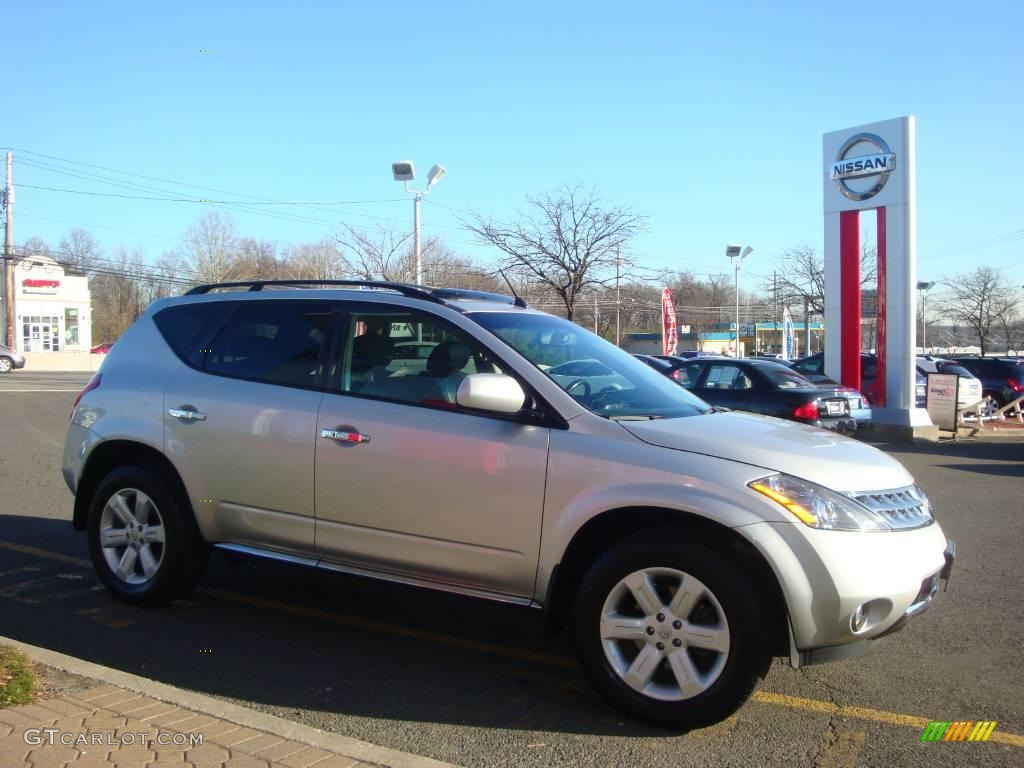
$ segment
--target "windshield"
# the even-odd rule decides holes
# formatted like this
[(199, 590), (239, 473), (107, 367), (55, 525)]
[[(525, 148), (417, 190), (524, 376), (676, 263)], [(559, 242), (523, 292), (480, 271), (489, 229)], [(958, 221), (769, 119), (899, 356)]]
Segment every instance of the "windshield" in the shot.
[(787, 367), (782, 365), (760, 365), (756, 367), (771, 383), (775, 387), (781, 389), (796, 389), (817, 388), (817, 385), (798, 373)]
[(635, 419), (674, 418), (710, 413), (710, 406), (680, 386), (612, 344), (569, 321), (548, 315), (506, 312), (472, 313), (472, 318), (517, 351), (588, 410), (608, 419)]

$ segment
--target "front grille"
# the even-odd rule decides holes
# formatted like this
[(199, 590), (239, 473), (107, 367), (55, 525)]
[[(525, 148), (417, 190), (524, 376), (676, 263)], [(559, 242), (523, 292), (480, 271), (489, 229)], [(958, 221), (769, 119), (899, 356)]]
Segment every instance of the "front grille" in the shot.
[(929, 500), (915, 484), (904, 488), (882, 491), (849, 493), (851, 498), (883, 517), (894, 529), (914, 529), (930, 524), (933, 520)]

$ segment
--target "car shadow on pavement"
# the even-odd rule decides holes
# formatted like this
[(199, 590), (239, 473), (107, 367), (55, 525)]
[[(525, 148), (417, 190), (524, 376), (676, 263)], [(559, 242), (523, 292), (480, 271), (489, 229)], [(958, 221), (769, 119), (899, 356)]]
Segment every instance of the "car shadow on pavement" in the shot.
[[(627, 720), (607, 706), (590, 687), (573, 659), (565, 632), (545, 638), (541, 612), (283, 564), (212, 555), (205, 579), (195, 594), (163, 607), (139, 608), (119, 603), (100, 585), (89, 565), (85, 537), (68, 538), (68, 521), (4, 515), (0, 538), (0, 634), (179, 687), (225, 698), (317, 727), (333, 727), (358, 736), (358, 728), (373, 728), (365, 719), (454, 724), (514, 730), (544, 730), (596, 735), (657, 736), (665, 732)], [(3, 541), (60, 553), (57, 559), (1, 546)], [(372, 730), (360, 737), (373, 740)]]
[(897, 444), (877, 445), (878, 448), (894, 455), (898, 458), (899, 454), (914, 454), (987, 461), (1008, 461), (1024, 462), (1024, 440), (1008, 439), (970, 440), (948, 440), (937, 443)]

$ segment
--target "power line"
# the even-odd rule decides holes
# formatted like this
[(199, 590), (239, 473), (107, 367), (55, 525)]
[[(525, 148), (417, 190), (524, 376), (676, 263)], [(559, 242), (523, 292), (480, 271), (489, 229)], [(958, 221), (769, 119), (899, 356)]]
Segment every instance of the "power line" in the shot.
[(406, 202), (405, 198), (369, 200), (330, 201), (321, 202), (315, 201), (302, 202), (290, 201), (278, 201), (258, 202), (205, 199), (189, 198), (159, 197), (136, 195), (130, 195), (32, 185), (20, 183), (17, 187), (57, 192), (103, 197), (157, 201), (216, 204), (256, 205), (281, 205), (304, 206), (327, 205), (347, 205)]

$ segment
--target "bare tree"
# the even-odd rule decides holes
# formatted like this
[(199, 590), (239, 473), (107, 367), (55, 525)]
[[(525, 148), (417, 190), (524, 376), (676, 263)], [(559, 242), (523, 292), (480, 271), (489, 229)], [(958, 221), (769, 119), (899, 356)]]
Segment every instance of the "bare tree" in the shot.
[(368, 280), (381, 280), (401, 282), (415, 282), (415, 264), (410, 264), (408, 244), (411, 238), (411, 233), (398, 233), (392, 228), (381, 226), (371, 232), (357, 229), (351, 226), (346, 226), (345, 230), (336, 237), (336, 242), (347, 251), (347, 258), (357, 278)]
[(332, 238), (325, 238), (315, 243), (306, 243), (288, 247), (284, 253), (290, 278), (321, 280), (341, 279), (351, 272), (351, 268), (337, 244)]
[(567, 318), (572, 319), (580, 296), (588, 290), (607, 285), (616, 266), (621, 263), (620, 249), (645, 228), (647, 218), (626, 207), (605, 205), (594, 189), (577, 186), (564, 186), (554, 193), (528, 199), (528, 209), (517, 221), (501, 223), (475, 212), (464, 224), (481, 242), (496, 247), (503, 254), (502, 265), (513, 271), (523, 272), (540, 283), (553, 289), (564, 305)]
[(89, 273), (102, 251), (99, 243), (93, 235), (84, 229), (76, 227), (63, 237), (60, 243), (61, 258), (68, 270), (81, 275), (85, 275)]
[(1003, 339), (1005, 343), (1005, 350), (1008, 354), (1012, 350), (1017, 350), (1018, 346), (1015, 342), (1015, 336), (1017, 328), (1018, 309), (1020, 305), (1020, 299), (1013, 291), (1008, 289), (1003, 297), (997, 300), (995, 308), (996, 320), (1003, 333)]
[(998, 323), (1002, 314), (1013, 310), (1015, 304), (1012, 290), (1007, 284), (999, 271), (990, 267), (979, 267), (972, 272), (959, 275), (943, 281), (949, 289), (942, 306), (944, 314), (956, 323), (970, 327), (978, 336), (981, 354), (985, 355), (987, 343), (992, 327)]
[(283, 261), (278, 257), (276, 244), (268, 241), (245, 237), (239, 239), (237, 243), (237, 260), (239, 276), (245, 279), (267, 280), (283, 278), (286, 270)]
[(215, 283), (227, 281), (239, 276), (238, 243), (234, 221), (229, 217), (216, 212), (206, 214), (186, 230), (185, 235), (186, 244), (180, 254), (185, 265), (192, 273), (196, 281), (204, 283)]
[[(811, 312), (815, 314), (823, 314), (825, 301), (825, 278), (823, 257), (811, 246), (806, 243), (786, 249), (777, 258), (777, 267), (773, 282), (762, 286), (763, 291), (768, 292), (773, 289), (783, 296), (795, 297), (807, 301)], [(861, 250), (860, 269), (862, 287), (873, 286), (877, 278), (877, 247), (864, 245)]]

